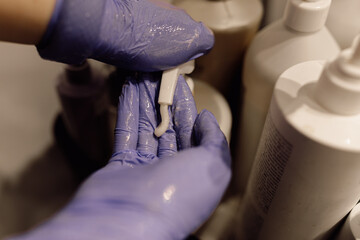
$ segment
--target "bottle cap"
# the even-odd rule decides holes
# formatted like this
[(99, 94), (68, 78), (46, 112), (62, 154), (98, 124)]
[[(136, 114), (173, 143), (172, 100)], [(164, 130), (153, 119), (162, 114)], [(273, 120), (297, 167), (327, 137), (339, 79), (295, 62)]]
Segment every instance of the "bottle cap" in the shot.
[(294, 30), (301, 32), (314, 32), (319, 30), (324, 27), (327, 18), (331, 3), (331, 0), (289, 0), (286, 7), (284, 17), (284, 21), (285, 25)]

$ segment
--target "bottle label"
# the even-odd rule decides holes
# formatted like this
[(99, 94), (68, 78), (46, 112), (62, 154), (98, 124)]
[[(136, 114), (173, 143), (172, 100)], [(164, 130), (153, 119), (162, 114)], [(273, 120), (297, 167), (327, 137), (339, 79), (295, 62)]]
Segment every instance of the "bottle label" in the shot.
[(244, 203), (238, 236), (241, 239), (250, 240), (254, 240), (258, 239), (262, 227), (278, 188), (294, 147), (289, 141), (285, 139), (277, 129), (272, 117), (271, 111), (268, 112), (265, 123), (253, 165), (251, 174), (244, 199)]
[(259, 213), (264, 217), (268, 212), (273, 199), (275, 195), (283, 174), (288, 161), (291, 155), (293, 147), (292, 144), (285, 139), (276, 128), (275, 123), (274, 125), (270, 112), (267, 117), (261, 139), (255, 159), (255, 164), (253, 168), (252, 178), (250, 181), (250, 186), (252, 198)]

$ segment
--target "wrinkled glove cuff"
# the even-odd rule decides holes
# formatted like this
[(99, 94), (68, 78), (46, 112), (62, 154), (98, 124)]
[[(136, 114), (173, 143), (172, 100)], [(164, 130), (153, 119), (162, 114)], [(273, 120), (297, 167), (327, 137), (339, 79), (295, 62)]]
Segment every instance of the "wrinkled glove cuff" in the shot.
[(92, 55), (94, 42), (95, 44), (99, 33), (106, 0), (57, 0), (54, 11), (45, 33), (40, 43), (36, 46), (39, 54), (42, 58), (69, 64), (77, 64), (81, 63)]

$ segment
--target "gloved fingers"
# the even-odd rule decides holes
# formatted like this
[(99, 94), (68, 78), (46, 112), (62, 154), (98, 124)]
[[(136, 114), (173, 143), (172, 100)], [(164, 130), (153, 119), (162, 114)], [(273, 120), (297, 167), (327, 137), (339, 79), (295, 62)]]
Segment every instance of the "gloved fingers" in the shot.
[[(92, 58), (124, 68), (137, 71), (150, 72), (169, 69), (205, 54), (211, 49), (214, 43), (214, 38), (213, 34), (204, 24), (195, 21), (183, 10), (159, 1), (137, 0), (139, 1), (121, 0), (115, 0), (111, 1), (107, 1), (103, 23), (100, 28), (99, 39), (94, 51)], [(113, 19), (119, 19), (115, 22)]]
[(156, 162), (158, 159), (158, 157), (152, 154), (145, 155), (135, 150), (123, 150), (113, 154), (109, 161), (110, 162), (119, 162), (124, 166), (128, 166), (132, 167), (138, 165), (147, 165), (150, 163)]
[(172, 122), (171, 112), (169, 112), (169, 116), (170, 120), (168, 128), (164, 134), (160, 137), (158, 143), (159, 143), (158, 152), (158, 156), (160, 159), (172, 156), (177, 152), (177, 148), (176, 133), (173, 126), (173, 120)]
[[(134, 54), (136, 63), (132, 67), (145, 68), (146, 71), (163, 70), (174, 67), (208, 53), (214, 44), (214, 36), (211, 30), (204, 25), (203, 23), (194, 21), (184, 10), (177, 8), (160, 8), (156, 10), (157, 17), (149, 16), (150, 22), (149, 29), (145, 29), (145, 33), (142, 37), (147, 40), (147, 44), (140, 48), (133, 48), (138, 53)], [(144, 5), (148, 4), (144, 0)], [(156, 8), (159, 5), (155, 4)]]
[(158, 106), (156, 101), (157, 99), (159, 86), (161, 77), (161, 73), (141, 73), (138, 78), (139, 92), (139, 126), (138, 137), (137, 150), (142, 154), (150, 157), (157, 156), (158, 144), (158, 138), (154, 135), (154, 131), (158, 124), (158, 111), (157, 113)]
[(48, 28), (38, 48), (39, 53), (43, 58), (71, 64), (79, 64), (87, 58), (92, 58), (107, 63), (131, 70), (151, 72), (168, 69), (207, 53), (212, 47), (214, 43), (214, 35), (204, 24), (195, 21), (183, 10), (155, 0), (86, 0), (58, 0)]
[(192, 135), (194, 123), (197, 116), (197, 111), (194, 99), (192, 93), (183, 76), (180, 76), (178, 80), (177, 86), (175, 92), (172, 108), (171, 107), (173, 117), (174, 127), (177, 137), (178, 150), (182, 150), (188, 148), (192, 146)]
[(195, 144), (201, 147), (205, 147), (209, 153), (216, 155), (220, 155), (222, 159), (223, 159), (230, 165), (231, 158), (227, 141), (216, 120), (214, 116), (208, 110), (203, 110), (198, 116), (195, 122), (194, 127)]
[(138, 133), (139, 111), (139, 91), (138, 86), (135, 81), (134, 76), (129, 76), (126, 82), (123, 87), (121, 95), (119, 98), (118, 111), (116, 126), (114, 132), (115, 136), (114, 143), (114, 153), (124, 150), (136, 150), (138, 139)]

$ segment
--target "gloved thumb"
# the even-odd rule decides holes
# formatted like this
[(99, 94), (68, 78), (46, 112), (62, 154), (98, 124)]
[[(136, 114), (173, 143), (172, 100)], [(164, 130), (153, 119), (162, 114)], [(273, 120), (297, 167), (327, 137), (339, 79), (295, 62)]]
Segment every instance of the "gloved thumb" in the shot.
[[(231, 156), (229, 146), (224, 134), (221, 130), (216, 119), (212, 113), (204, 109), (198, 116), (195, 122), (193, 131), (195, 144), (199, 150), (204, 149), (208, 157), (203, 157), (209, 161), (215, 161), (211, 165), (218, 169), (213, 169), (214, 174), (213, 176), (218, 175), (223, 179), (225, 174), (229, 180), (230, 179), (231, 171)], [(219, 159), (221, 159), (221, 163), (219, 163)]]
[(212, 113), (206, 110), (201, 111), (196, 120), (194, 126), (194, 130), (195, 146), (202, 146), (206, 148), (210, 151), (214, 153), (219, 153), (223, 152), (225, 154), (229, 156), (223, 156), (226, 158), (230, 158), (229, 149), (227, 141), (223, 133), (220, 128), (216, 119)]

